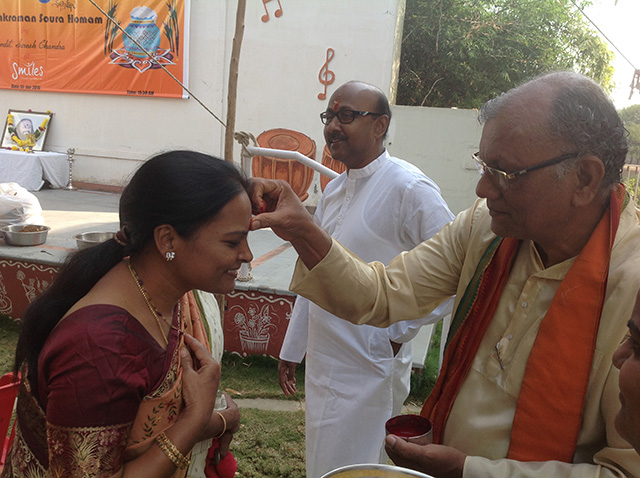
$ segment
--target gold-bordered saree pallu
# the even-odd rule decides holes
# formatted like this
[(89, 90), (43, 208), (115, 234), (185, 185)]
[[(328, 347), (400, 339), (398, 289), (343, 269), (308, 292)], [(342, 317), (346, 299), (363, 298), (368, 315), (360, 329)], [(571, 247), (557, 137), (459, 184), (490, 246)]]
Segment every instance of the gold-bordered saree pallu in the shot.
[[(178, 417), (182, 409), (182, 372), (179, 362), (179, 351), (183, 341), (182, 333), (180, 339), (180, 345), (175, 349), (170, 370), (161, 387), (144, 399), (140, 406), (135, 420), (128, 436), (127, 445), (123, 455), (125, 463), (135, 459), (153, 446), (155, 438), (162, 432), (171, 427)], [(185, 477), (186, 470), (178, 470), (174, 477)]]
[[(178, 417), (183, 405), (182, 396), (182, 370), (180, 364), (180, 349), (184, 342), (184, 334), (180, 334), (180, 343), (175, 349), (171, 368), (177, 371), (177, 375), (173, 380), (173, 385), (164, 391), (160, 389), (142, 402), (129, 436), (124, 456), (124, 462), (129, 461), (140, 455), (154, 444), (155, 439), (158, 435), (172, 426)], [(183, 331), (193, 336), (209, 349), (209, 344), (196, 300), (192, 292), (188, 292), (180, 301), (181, 321)], [(173, 476), (179, 478), (186, 476), (188, 468), (182, 470), (178, 469)], [(177, 364), (174, 369), (173, 362)]]
[[(610, 206), (603, 216), (586, 244), (561, 283), (541, 324), (527, 363), (525, 374), (518, 398), (511, 436), (508, 458), (523, 461), (542, 461), (557, 460), (572, 463), (578, 438), (601, 314), (604, 303), (611, 251), (621, 212), (628, 199), (621, 184), (611, 195)], [(467, 375), (488, 325), (493, 317), (521, 241), (510, 238), (496, 238), (487, 248), (463, 297), (454, 316), (442, 368), (434, 389), (423, 406), (421, 414), (433, 421), (434, 443), (442, 443), (446, 422), (458, 392)]]

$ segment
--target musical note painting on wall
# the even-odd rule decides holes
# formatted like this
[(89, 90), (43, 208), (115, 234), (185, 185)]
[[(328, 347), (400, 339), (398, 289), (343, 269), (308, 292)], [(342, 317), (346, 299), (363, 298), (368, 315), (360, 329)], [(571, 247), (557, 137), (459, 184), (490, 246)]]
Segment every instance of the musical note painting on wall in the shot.
[(334, 58), (335, 52), (332, 48), (328, 48), (326, 54), (326, 60), (321, 68), (318, 76), (320, 83), (324, 85), (324, 91), (318, 94), (318, 100), (325, 100), (327, 96), (327, 87), (335, 81), (335, 75), (333, 71), (329, 69), (329, 62)]
[[(261, 18), (262, 22), (268, 22), (270, 18), (269, 12), (267, 8), (267, 3), (268, 3), (272, 0), (262, 0), (264, 9), (265, 9), (265, 13)], [(276, 18), (278, 18), (282, 16), (283, 12), (282, 6), (280, 2), (280, 0), (277, 0), (278, 6), (279, 8), (275, 10), (274, 14)]]

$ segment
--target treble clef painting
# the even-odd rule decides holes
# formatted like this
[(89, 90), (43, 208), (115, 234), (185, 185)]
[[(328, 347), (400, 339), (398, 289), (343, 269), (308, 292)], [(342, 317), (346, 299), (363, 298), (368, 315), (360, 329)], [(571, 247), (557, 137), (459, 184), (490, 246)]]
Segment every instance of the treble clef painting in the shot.
[[(265, 9), (265, 13), (261, 18), (262, 22), (268, 22), (270, 18), (269, 11), (268, 13), (267, 7), (267, 3), (271, 1), (272, 0), (262, 0), (264, 9)], [(278, 18), (282, 16), (283, 12), (282, 6), (280, 2), (280, 0), (277, 0), (278, 6), (279, 7), (274, 13), (275, 17)]]
[(326, 54), (326, 60), (320, 71), (318, 76), (319, 80), (324, 86), (324, 91), (318, 94), (318, 99), (325, 100), (327, 91), (327, 86), (333, 83), (335, 79), (335, 73), (329, 69), (329, 62), (334, 58), (335, 52), (332, 48), (328, 48)]

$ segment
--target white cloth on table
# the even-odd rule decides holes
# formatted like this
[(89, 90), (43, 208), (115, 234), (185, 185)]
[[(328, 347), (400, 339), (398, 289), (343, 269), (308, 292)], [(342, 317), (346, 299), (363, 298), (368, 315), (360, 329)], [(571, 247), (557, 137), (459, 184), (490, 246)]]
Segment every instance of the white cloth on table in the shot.
[[(400, 412), (409, 390), (412, 355), (410, 342), (422, 325), (435, 323), (451, 311), (452, 301), (424, 319), (402, 322), (383, 329), (366, 325), (357, 326), (333, 316), (302, 297), (297, 297), (280, 354), (280, 359), (299, 363), (306, 353), (305, 377), (306, 443), (307, 478), (317, 478), (338, 467), (358, 463), (386, 462), (383, 446), (385, 420)], [(389, 261), (403, 250), (408, 250), (436, 233), (453, 218), (435, 183), (414, 166), (402, 160), (392, 157), (386, 152), (364, 168), (349, 170), (329, 183), (317, 207), (315, 219), (322, 228), (365, 260)], [(404, 344), (394, 358), (390, 340)]]
[(44, 184), (45, 180), (49, 182), (53, 188), (64, 188), (69, 182), (69, 163), (66, 154), (53, 152), (38, 151), (31, 153), (16, 151), (0, 150), (0, 183), (14, 182), (30, 191), (38, 191)]

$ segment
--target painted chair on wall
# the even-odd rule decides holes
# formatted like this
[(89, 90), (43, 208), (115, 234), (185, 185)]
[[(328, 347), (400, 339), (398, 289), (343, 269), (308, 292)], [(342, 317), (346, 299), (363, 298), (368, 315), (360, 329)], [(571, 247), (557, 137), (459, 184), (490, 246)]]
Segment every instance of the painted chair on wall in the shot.
[[(292, 159), (283, 159), (265, 156), (254, 156), (252, 162), (252, 176), (270, 179), (281, 179), (287, 181), (302, 202), (309, 196), (307, 192), (313, 179), (314, 171), (301, 163)], [(315, 161), (316, 146), (314, 141), (303, 133), (294, 130), (279, 128), (262, 132), (256, 139), (259, 147), (292, 151), (297, 151)]]

